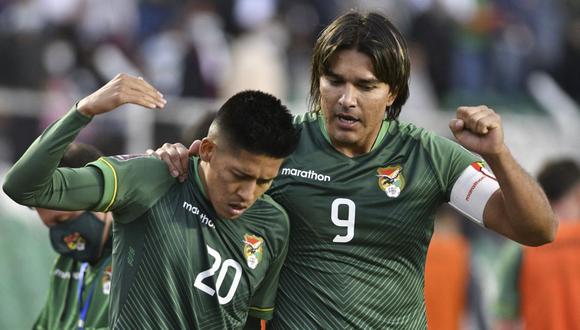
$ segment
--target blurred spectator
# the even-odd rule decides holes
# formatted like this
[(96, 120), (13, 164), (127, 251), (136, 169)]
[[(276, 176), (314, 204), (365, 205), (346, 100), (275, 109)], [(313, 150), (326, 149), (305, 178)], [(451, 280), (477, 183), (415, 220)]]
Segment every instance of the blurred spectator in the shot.
[(576, 162), (570, 159), (561, 159), (547, 163), (538, 176), (538, 180), (548, 196), (553, 209), (560, 222), (557, 237), (553, 243), (540, 247), (521, 247), (513, 244), (504, 253), (504, 266), (500, 282), (502, 286), (497, 307), (497, 330), (507, 330), (524, 328), (529, 330), (538, 329), (565, 330), (580, 329), (580, 315), (577, 310), (580, 305), (580, 243), (580, 168)]
[(210, 126), (214, 119), (216, 115), (216, 111), (207, 111), (196, 124), (190, 126), (183, 131), (181, 138), (181, 143), (187, 147), (188, 147), (196, 140), (200, 140), (207, 136)]
[[(434, 330), (456, 330), (471, 322), (470, 329), (487, 329), (481, 315), (478, 284), (472, 275), (470, 243), (461, 231), (461, 222), (466, 220), (448, 206), (443, 206), (437, 211), (434, 233), (428, 250), (425, 268), (425, 298), (428, 328)], [(468, 320), (470, 313), (473, 320)]]
[[(108, 324), (108, 314), (111, 285), (112, 267), (111, 255), (112, 251), (112, 214), (86, 211), (59, 211), (40, 208), (36, 208), (38, 215), (44, 224), (48, 227), (53, 248), (59, 255), (50, 274), (50, 289), (47, 300), (32, 329), (44, 330), (53, 329), (86, 329), (106, 328)], [(76, 143), (69, 145), (58, 167), (80, 168), (97, 159), (101, 156), (100, 152), (90, 145)]]
[(451, 83), (451, 78), (450, 74), (452, 66), (453, 34), (455, 27), (454, 22), (440, 1), (432, 1), (429, 7), (421, 11), (415, 19), (412, 27), (411, 38), (421, 46), (422, 50), (421, 58), (425, 59), (428, 73), (432, 83), (434, 91), (439, 100), (444, 99), (450, 91)]
[(222, 98), (242, 90), (247, 89), (255, 89), (264, 91), (277, 96), (286, 101), (288, 93), (286, 48), (288, 40), (287, 32), (275, 17), (275, 0), (263, 0), (257, 1), (239, 0), (235, 2), (234, 17), (243, 32), (231, 44), (231, 54), (232, 62), (230, 71), (224, 85), (219, 94)]
[(562, 56), (561, 61), (556, 64), (556, 71), (555, 76), (558, 81), (566, 92), (569, 93), (576, 102), (580, 103), (580, 61), (577, 60), (580, 58), (580, 2), (575, 0), (564, 0), (565, 6), (564, 11), (568, 19), (564, 21), (563, 33), (562, 34), (564, 41)]

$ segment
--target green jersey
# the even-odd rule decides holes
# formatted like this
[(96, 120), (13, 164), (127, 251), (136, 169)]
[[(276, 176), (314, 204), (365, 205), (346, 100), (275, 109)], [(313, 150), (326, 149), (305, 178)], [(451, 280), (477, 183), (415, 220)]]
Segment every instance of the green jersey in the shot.
[(453, 183), (476, 157), (455, 143), (407, 123), (385, 121), (375, 144), (369, 153), (350, 158), (337, 151), (330, 143), (322, 119), (314, 112), (296, 118), (296, 124), (301, 130), (301, 139), (297, 151), (286, 160), (269, 193), (288, 211), (291, 223), (291, 239), (287, 259), (281, 275), (277, 301), (277, 311), (270, 327), (276, 329), (344, 329), (349, 328), (372, 329), (417, 329), (426, 327), (423, 287), (425, 257), (432, 233), (435, 210), (443, 203), (448, 201)]
[(289, 225), (287, 213), (268, 196), (263, 196), (237, 220), (219, 219), (213, 208), (206, 198), (197, 171), (197, 158), (190, 161), (189, 174), (190, 180), (180, 183), (169, 175), (167, 167), (162, 161), (147, 156), (127, 157), (123, 156), (102, 158), (82, 169), (55, 169), (67, 146), (90, 119), (74, 110), (46, 130), (34, 143), (8, 174), (7, 181), (15, 183), (4, 187), (20, 203), (48, 208), (112, 210), (114, 215), (113, 236), (113, 272), (111, 296), (110, 327), (117, 329), (230, 329), (243, 327), (248, 314), (258, 318), (270, 319), (272, 315), (279, 273), (287, 251)]
[[(82, 263), (69, 257), (59, 256), (51, 272), (50, 289), (46, 303), (33, 327), (36, 330), (45, 330), (52, 329), (56, 330), (71, 329), (77, 329), (81, 310), (86, 309), (85, 329), (108, 329), (108, 320), (109, 300), (111, 285), (112, 266), (110, 249), (108, 249), (98, 263), (94, 265), (88, 265), (83, 276), (83, 284), (80, 283), (80, 272)], [(79, 302), (79, 286), (81, 286), (81, 293)]]

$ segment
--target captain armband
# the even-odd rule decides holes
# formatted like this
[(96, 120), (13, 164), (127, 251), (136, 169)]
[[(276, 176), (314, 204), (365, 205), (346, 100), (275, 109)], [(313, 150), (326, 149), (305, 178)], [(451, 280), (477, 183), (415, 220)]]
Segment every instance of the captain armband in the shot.
[(499, 185), (494, 175), (484, 167), (482, 162), (472, 162), (462, 173), (455, 183), (452, 189), (449, 204), (465, 216), (479, 225), (483, 227), (483, 212), (488, 201), (494, 192), (499, 189)]

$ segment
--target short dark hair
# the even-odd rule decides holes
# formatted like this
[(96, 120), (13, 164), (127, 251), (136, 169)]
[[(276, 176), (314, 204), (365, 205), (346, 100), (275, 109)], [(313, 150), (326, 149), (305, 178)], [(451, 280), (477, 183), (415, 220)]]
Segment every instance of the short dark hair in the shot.
[(578, 163), (571, 159), (559, 159), (550, 161), (543, 166), (538, 175), (538, 181), (550, 201), (557, 201), (568, 193), (574, 186), (580, 182), (580, 169)]
[(329, 72), (330, 60), (337, 51), (354, 49), (369, 56), (373, 65), (374, 73), (379, 80), (388, 84), (392, 92), (396, 97), (392, 105), (387, 109), (387, 120), (393, 120), (397, 119), (405, 102), (409, 96), (410, 59), (408, 53), (406, 42), (400, 32), (387, 18), (380, 14), (372, 12), (366, 15), (352, 11), (339, 17), (323, 30), (316, 43), (314, 49), (311, 66), (310, 107), (312, 111), (320, 111), (320, 77)]
[(254, 154), (265, 155), (275, 158), (284, 158), (290, 155), (296, 149), (299, 138), (298, 130), (293, 126), (292, 117), (287, 107), (283, 105), (279, 99), (267, 93), (254, 90), (248, 90), (236, 94), (228, 99), (218, 111), (210, 132), (213, 130), (213, 126), (217, 125), (220, 138), (224, 138), (230, 146), (237, 147)]
[(87, 164), (96, 160), (102, 156), (102, 153), (96, 148), (90, 145), (82, 143), (75, 142), (70, 144), (67, 148), (59, 164), (59, 167), (79, 168), (83, 167)]

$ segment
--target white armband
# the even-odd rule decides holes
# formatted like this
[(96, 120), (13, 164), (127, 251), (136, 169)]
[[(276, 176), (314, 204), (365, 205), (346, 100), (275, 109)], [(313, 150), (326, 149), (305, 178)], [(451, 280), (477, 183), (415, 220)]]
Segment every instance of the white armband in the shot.
[(486, 205), (491, 196), (500, 187), (494, 175), (485, 168), (482, 162), (474, 162), (463, 171), (453, 186), (451, 193), (449, 204), (471, 220), (482, 226), (483, 226), (483, 213)]

